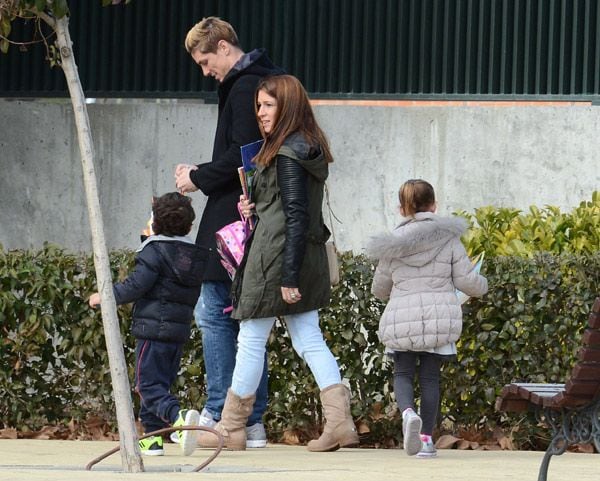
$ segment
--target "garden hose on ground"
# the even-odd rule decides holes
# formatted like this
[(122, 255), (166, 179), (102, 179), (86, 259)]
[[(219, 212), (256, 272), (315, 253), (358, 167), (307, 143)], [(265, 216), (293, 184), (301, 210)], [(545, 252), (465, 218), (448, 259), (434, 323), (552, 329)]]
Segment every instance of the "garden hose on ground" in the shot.
[[(180, 426), (178, 427), (171, 427), (158, 430), (145, 434), (139, 438), (140, 440), (156, 435), (169, 434), (175, 431), (192, 430), (202, 430), (214, 434), (218, 439), (218, 445), (215, 449), (214, 453), (205, 461), (194, 469), (191, 472), (196, 472), (200, 471), (210, 464), (220, 453), (222, 451), (224, 442), (222, 434), (213, 429), (203, 426)], [(91, 470), (94, 465), (120, 450), (120, 445), (110, 450), (89, 462), (84, 469)]]

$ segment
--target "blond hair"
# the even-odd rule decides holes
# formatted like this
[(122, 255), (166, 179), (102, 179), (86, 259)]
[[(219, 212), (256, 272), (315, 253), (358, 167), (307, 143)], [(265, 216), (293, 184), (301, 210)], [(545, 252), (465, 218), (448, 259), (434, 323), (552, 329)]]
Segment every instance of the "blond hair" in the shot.
[(190, 55), (194, 50), (198, 49), (202, 53), (216, 53), (219, 41), (224, 40), (233, 46), (240, 48), (239, 41), (236, 33), (231, 24), (217, 17), (206, 17), (196, 24), (188, 31), (185, 41), (185, 48)]
[(427, 212), (435, 203), (435, 194), (432, 185), (421, 179), (410, 179), (401, 185), (399, 192), (399, 201), (405, 217), (411, 217), (420, 212)]

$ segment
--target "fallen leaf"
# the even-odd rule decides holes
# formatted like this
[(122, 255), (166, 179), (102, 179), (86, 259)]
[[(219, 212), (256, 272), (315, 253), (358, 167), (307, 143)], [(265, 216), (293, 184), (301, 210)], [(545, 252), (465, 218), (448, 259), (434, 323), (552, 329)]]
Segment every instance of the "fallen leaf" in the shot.
[(436, 448), (441, 449), (451, 449), (455, 447), (455, 444), (462, 440), (461, 439), (448, 434), (440, 436), (435, 444)]
[(386, 417), (385, 413), (384, 413), (382, 407), (383, 409), (382, 403), (378, 402), (377, 402), (372, 405), (372, 411), (370, 416), (371, 418), (372, 419), (376, 421)]
[(68, 427), (71, 433), (75, 433), (78, 429), (78, 424), (73, 418), (69, 421), (68, 426)]
[(296, 432), (292, 430), (285, 430), (282, 435), (281, 442), (284, 444), (292, 445), (296, 445), (300, 444), (299, 438)]
[(595, 452), (594, 447), (592, 444), (587, 444), (579, 443), (574, 446), (574, 452), (583, 453), (593, 454)]
[(17, 439), (18, 437), (17, 430), (14, 428), (7, 428), (5, 429), (0, 429), (0, 439)]
[(500, 448), (503, 450), (515, 450), (515, 447), (513, 442), (511, 438), (505, 436), (505, 437), (498, 439), (498, 443)]
[(357, 427), (357, 431), (359, 435), (362, 435), (370, 433), (370, 429), (369, 426), (366, 422), (362, 421), (361, 421), (355, 426)]
[(480, 449), (482, 450), (491, 451), (498, 451), (502, 449), (498, 444), (485, 444), (487, 445), (482, 445)]
[(457, 449), (461, 450), (465, 450), (472, 449), (474, 450), (479, 448), (479, 443), (471, 441), (465, 440), (459, 440), (459, 441), (457, 445)]

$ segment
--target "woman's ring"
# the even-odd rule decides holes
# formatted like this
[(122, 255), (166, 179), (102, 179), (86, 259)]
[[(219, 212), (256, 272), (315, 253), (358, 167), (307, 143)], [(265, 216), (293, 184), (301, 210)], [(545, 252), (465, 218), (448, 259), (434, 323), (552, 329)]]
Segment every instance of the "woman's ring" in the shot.
[(291, 293), (290, 295), (292, 299), (295, 299), (296, 298), (296, 294), (295, 293)]

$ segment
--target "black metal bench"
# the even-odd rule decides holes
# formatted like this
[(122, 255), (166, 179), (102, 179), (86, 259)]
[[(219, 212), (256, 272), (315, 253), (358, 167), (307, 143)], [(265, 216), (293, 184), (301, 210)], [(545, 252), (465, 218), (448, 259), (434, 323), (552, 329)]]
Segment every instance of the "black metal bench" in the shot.
[(563, 454), (570, 445), (581, 443), (594, 443), (596, 450), (600, 452), (600, 296), (594, 302), (586, 330), (583, 335), (581, 348), (578, 353), (578, 360), (565, 384), (547, 384), (513, 383), (505, 385), (496, 401), (496, 410), (504, 412), (521, 412), (533, 409), (538, 419), (550, 425), (553, 435), (539, 470), (538, 481), (546, 481), (551, 456)]

